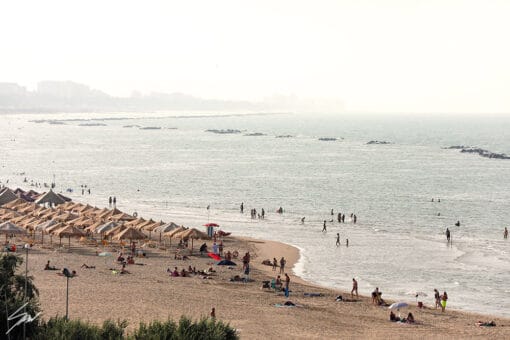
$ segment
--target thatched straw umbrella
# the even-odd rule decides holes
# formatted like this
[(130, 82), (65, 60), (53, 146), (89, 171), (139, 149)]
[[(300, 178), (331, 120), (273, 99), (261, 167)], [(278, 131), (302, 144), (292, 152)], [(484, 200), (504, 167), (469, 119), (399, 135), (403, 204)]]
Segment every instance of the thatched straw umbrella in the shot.
[(19, 235), (22, 234), (26, 234), (26, 230), (23, 229), (10, 222), (5, 222), (1, 224), (0, 225), (0, 234), (5, 234), (6, 238), (6, 243), (8, 239), (8, 235), (12, 235), (15, 234)]
[(12, 209), (16, 210), (17, 209), (14, 209), (22, 204), (28, 203), (26, 201), (20, 198), (18, 198), (14, 200), (2, 205), (2, 207), (10, 209)]
[(129, 227), (124, 230), (113, 236), (113, 239), (118, 240), (124, 240), (129, 239), (130, 243), (131, 244), (133, 240), (138, 240), (145, 239), (146, 235), (142, 232), (134, 228), (130, 227)]
[(83, 231), (80, 229), (76, 227), (72, 226), (66, 226), (55, 231), (52, 233), (60, 237), (60, 246), (62, 242), (62, 237), (68, 237), (69, 242), (68, 243), (69, 249), (70, 247), (70, 238), (73, 237), (80, 237), (85, 235)]
[[(44, 244), (44, 234), (50, 232), (52, 227), (57, 229), (62, 227), (65, 226), (62, 222), (59, 222), (54, 220), (51, 220), (41, 223), (34, 227), (34, 231), (41, 231), (41, 243)], [(50, 234), (50, 245), (52, 242), (52, 237)]]
[(173, 238), (180, 238), (184, 240), (191, 239), (192, 243), (191, 246), (191, 250), (193, 250), (193, 240), (195, 239), (199, 239), (210, 240), (210, 237), (205, 233), (194, 228), (192, 228), (173, 235)]
[(161, 245), (162, 238), (162, 234), (173, 230), (179, 227), (178, 225), (172, 222), (164, 224), (163, 224), (153, 229), (152, 231), (156, 233), (159, 233), (159, 242)]

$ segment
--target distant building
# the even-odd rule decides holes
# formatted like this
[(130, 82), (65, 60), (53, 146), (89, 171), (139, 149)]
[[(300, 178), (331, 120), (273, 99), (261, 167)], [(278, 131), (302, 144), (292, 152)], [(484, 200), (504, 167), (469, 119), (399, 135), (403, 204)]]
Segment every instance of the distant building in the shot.
[(4, 82), (0, 82), (0, 96), (18, 96), (27, 94), (27, 92), (26, 88), (19, 85), (15, 83)]

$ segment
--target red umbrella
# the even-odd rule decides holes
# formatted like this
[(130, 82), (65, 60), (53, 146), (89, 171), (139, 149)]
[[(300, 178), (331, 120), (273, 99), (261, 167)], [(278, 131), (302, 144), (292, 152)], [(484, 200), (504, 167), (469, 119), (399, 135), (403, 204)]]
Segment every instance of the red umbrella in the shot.
[(221, 260), (221, 257), (218, 255), (214, 253), (210, 252), (209, 251), (208, 256), (211, 257), (213, 259), (218, 261)]
[(219, 225), (215, 223), (207, 223), (205, 224), (204, 225), (204, 226), (209, 227), (219, 227)]

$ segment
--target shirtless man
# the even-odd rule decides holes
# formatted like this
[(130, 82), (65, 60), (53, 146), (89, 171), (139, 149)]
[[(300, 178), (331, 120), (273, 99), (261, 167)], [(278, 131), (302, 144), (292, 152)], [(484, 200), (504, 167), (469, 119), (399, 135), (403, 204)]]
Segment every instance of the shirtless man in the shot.
[(355, 279), (354, 277), (352, 280), (353, 281), (351, 293), (351, 298), (353, 298), (353, 293), (356, 293), (356, 297), (358, 297), (358, 283)]

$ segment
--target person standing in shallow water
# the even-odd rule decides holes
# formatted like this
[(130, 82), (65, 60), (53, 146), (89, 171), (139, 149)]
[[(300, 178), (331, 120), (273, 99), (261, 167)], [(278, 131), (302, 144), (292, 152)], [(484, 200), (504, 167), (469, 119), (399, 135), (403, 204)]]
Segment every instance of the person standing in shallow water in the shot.
[(340, 246), (340, 237), (339, 233), (335, 234), (337, 235), (336, 241), (336, 245), (337, 247)]
[(327, 220), (324, 220), (323, 225), (322, 233), (323, 232), (327, 232), (326, 221)]
[(446, 229), (446, 234), (447, 242), (450, 242), (450, 238), (451, 236), (449, 228)]
[(244, 211), (244, 202), (242, 202), (240, 206), (240, 212), (243, 213)]
[(504, 239), (507, 239), (508, 237), (508, 231), (507, 227), (505, 227), (504, 232)]

